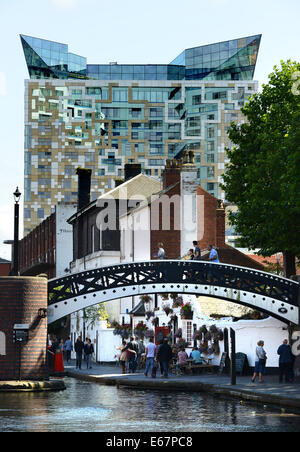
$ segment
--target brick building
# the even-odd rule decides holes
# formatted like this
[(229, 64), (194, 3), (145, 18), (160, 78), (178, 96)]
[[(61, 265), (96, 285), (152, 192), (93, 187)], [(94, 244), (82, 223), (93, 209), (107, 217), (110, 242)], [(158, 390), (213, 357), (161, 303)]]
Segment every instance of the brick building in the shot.
[(0, 259), (0, 276), (8, 276), (10, 272), (11, 266), (11, 262), (5, 259), (1, 258)]
[(48, 217), (19, 242), (19, 270), (21, 275), (26, 276), (36, 276), (40, 274), (47, 274), (49, 279), (65, 275), (65, 269), (69, 269), (69, 264), (72, 259), (72, 229), (67, 222), (67, 218), (78, 209), (76, 205), (61, 204), (56, 206), (55, 212)]

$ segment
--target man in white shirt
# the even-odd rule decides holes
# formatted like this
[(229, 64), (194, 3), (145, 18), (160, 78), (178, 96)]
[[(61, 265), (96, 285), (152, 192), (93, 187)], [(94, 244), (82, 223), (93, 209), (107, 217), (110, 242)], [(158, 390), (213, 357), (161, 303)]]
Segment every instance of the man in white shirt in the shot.
[(153, 342), (153, 338), (150, 338), (150, 342), (146, 347), (146, 365), (145, 374), (143, 375), (147, 376), (148, 375), (149, 367), (152, 376), (152, 370), (153, 372), (155, 354), (156, 346)]

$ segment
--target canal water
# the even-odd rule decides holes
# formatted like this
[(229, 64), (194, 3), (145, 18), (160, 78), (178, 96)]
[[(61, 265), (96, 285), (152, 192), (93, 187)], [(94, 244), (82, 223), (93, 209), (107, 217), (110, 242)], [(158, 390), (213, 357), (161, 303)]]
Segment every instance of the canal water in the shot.
[(236, 400), (219, 398), (209, 395), (194, 393), (150, 391), (146, 391), (127, 389), (118, 389), (114, 386), (104, 386), (93, 383), (66, 378), (67, 391), (52, 393), (26, 393), (22, 394), (0, 393), (0, 432), (141, 432), (289, 432), (300, 432), (300, 415), (295, 413), (291, 410), (282, 413), (280, 409), (260, 406)]

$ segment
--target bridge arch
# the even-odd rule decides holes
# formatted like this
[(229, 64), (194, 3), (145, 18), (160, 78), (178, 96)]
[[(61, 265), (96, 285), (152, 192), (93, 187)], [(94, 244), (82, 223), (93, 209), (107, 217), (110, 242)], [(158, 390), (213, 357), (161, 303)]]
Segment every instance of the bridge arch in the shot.
[(205, 261), (159, 260), (153, 261), (124, 263), (103, 267), (48, 281), (48, 323), (50, 324), (57, 320), (70, 314), (94, 305), (122, 298), (147, 294), (172, 293), (189, 294), (200, 296), (206, 296), (221, 299), (258, 310), (289, 324), (299, 324), (299, 305), (300, 283), (279, 276), (249, 268), (226, 264), (216, 264)]

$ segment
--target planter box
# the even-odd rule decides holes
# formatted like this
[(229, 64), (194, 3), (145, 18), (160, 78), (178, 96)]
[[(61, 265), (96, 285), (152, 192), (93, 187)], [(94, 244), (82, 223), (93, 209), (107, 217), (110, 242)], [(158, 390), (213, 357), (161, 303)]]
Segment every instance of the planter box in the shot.
[(193, 318), (193, 313), (194, 312), (190, 313), (181, 314), (181, 319), (184, 320), (192, 320)]

